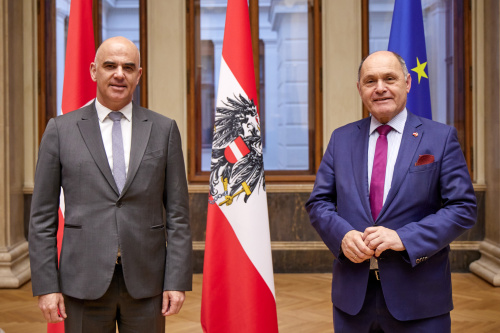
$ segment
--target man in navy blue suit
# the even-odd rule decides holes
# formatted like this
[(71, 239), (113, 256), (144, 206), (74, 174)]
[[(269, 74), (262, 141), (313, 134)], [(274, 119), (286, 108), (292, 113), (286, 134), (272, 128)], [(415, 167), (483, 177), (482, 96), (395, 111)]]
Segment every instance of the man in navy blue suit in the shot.
[(312, 224), (336, 258), (333, 264), (332, 293), (335, 332), (449, 332), (451, 328), (450, 312), (453, 308), (449, 254), (449, 244), (462, 233), (474, 225), (476, 218), (476, 199), (464, 157), (459, 144), (455, 128), (413, 115), (406, 107), (406, 99), (411, 87), (411, 77), (402, 58), (393, 52), (381, 51), (370, 55), (360, 64), (357, 86), (363, 102), (372, 116), (334, 130), (318, 171), (314, 188), (306, 207)]

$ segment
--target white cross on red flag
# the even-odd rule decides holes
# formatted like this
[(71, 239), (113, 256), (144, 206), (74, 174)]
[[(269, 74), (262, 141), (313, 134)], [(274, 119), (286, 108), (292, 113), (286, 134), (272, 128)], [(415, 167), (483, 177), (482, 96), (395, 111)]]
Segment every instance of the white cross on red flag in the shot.
[(209, 202), (208, 207), (202, 295), (201, 322), (203, 331), (209, 333), (223, 332), (228, 333), (274, 333), (278, 331), (267, 201), (264, 175), (261, 136), (254, 71), (249, 16), (247, 0), (228, 0), (217, 101), (212, 149)]

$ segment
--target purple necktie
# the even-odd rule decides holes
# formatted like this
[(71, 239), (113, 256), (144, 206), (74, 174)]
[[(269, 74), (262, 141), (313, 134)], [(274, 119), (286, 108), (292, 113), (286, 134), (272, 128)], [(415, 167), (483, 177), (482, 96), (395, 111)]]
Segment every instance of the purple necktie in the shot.
[(112, 134), (112, 145), (113, 167), (113, 175), (117, 186), (120, 193), (121, 193), (125, 183), (126, 177), (126, 169), (124, 155), (123, 140), (121, 126), (121, 120), (124, 115), (120, 112), (110, 112), (108, 116), (113, 121)]
[(376, 220), (383, 206), (384, 189), (387, 159), (387, 154), (388, 146), (387, 135), (392, 129), (392, 127), (388, 125), (382, 125), (377, 128), (379, 135), (376, 145), (373, 165), (370, 186), (370, 192), (369, 196), (372, 215), (374, 221)]

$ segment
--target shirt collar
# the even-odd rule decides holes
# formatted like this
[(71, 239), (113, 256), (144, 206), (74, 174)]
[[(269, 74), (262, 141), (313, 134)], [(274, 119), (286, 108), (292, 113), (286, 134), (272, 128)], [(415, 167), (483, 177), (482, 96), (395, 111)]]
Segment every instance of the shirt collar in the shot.
[[(110, 112), (114, 111), (110, 109), (101, 104), (96, 97), (95, 102), (95, 104), (99, 120), (102, 123), (108, 116)], [(131, 121), (132, 113), (132, 102), (130, 102), (124, 107), (120, 110), (117, 111), (121, 112), (128, 121)]]
[[(405, 124), (407, 119), (407, 110), (405, 107), (402, 111), (392, 118), (392, 119), (386, 124), (391, 126), (394, 130), (401, 134), (402, 132), (403, 134)], [(379, 122), (376, 118), (372, 116), (371, 118), (370, 129), (370, 136), (379, 126), (383, 125), (383, 124)]]

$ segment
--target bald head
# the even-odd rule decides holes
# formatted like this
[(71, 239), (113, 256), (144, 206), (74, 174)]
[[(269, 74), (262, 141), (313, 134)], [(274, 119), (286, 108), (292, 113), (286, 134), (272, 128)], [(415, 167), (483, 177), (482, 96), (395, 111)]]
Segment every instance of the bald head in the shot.
[(377, 56), (381, 55), (386, 56), (393, 56), (397, 59), (401, 66), (404, 76), (408, 76), (408, 70), (406, 64), (404, 60), (398, 53), (391, 51), (378, 51), (370, 54), (363, 59), (360, 64), (358, 68), (358, 83), (360, 78), (362, 68), (365, 61), (370, 57), (375, 55)]
[(125, 47), (129, 47), (137, 53), (139, 67), (140, 65), (140, 54), (139, 50), (135, 44), (130, 40), (122, 36), (115, 36), (117, 37), (112, 37), (105, 40), (98, 48), (96, 52), (94, 61), (95, 63), (98, 58), (100, 53), (100, 50), (104, 48), (104, 49), (108, 47), (108, 45), (117, 45), (121, 44)]
[(133, 42), (124, 37), (112, 37), (103, 42), (97, 50), (94, 62), (90, 65), (90, 73), (92, 78), (97, 84), (97, 99), (101, 104), (110, 109), (116, 111), (120, 110), (126, 105), (132, 101), (133, 93), (139, 81), (142, 74), (142, 68), (140, 68), (140, 56), (139, 51)]

